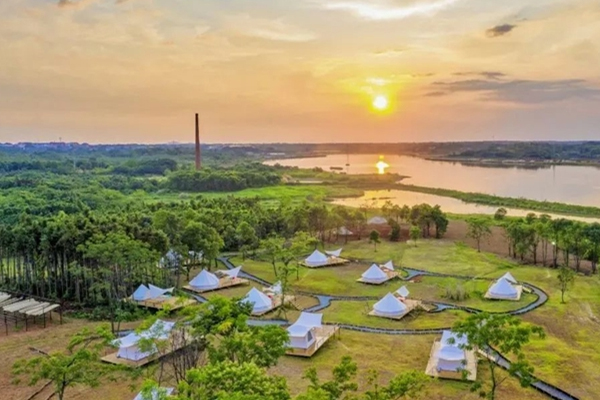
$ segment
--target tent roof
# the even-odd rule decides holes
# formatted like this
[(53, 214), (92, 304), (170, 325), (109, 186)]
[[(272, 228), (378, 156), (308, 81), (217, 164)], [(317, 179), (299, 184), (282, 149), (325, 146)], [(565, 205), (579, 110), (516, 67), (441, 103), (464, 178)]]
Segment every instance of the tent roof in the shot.
[(362, 274), (362, 278), (366, 280), (376, 280), (387, 279), (387, 276), (378, 265), (374, 264), (369, 268), (369, 269)]
[(394, 271), (395, 269), (395, 268), (393, 264), (392, 260), (390, 260), (384, 264), (384, 265), (382, 266), (391, 271)]
[(348, 236), (353, 235), (353, 232), (348, 229), (345, 226), (338, 229), (338, 234), (344, 236)]
[(500, 279), (505, 279), (511, 283), (516, 284), (517, 284), (517, 282), (515, 278), (514, 278), (510, 272), (508, 272), (504, 274)]
[(233, 269), (223, 271), (223, 273), (233, 279), (233, 278), (237, 278), (238, 275), (242, 268), (243, 267), (239, 266)]
[[(159, 392), (157, 389), (153, 389), (148, 400), (158, 400), (159, 396)], [(164, 390), (167, 396), (169, 396), (174, 392), (174, 388), (160, 388)], [(135, 398), (133, 399), (136, 400), (146, 400), (148, 399), (144, 397), (142, 392), (139, 392)]]
[(280, 281), (277, 282), (267, 289), (275, 294), (279, 294), (278, 295), (282, 293), (282, 286)]
[(149, 289), (146, 285), (142, 284), (134, 291), (134, 292), (132, 296), (134, 301), (142, 301), (148, 299), (148, 295)]
[(406, 286), (403, 286), (397, 290), (396, 293), (401, 296), (405, 298), (407, 298), (408, 297), (410, 293)]
[(287, 329), (290, 336), (295, 337), (304, 337), (311, 329), (323, 326), (322, 325), (322, 318), (323, 314), (314, 313), (302, 312), (300, 316), (296, 322)]
[(326, 254), (332, 256), (336, 257), (340, 257), (341, 253), (343, 249), (341, 248), (339, 248), (339, 249), (331, 251), (325, 251)]
[(305, 262), (308, 264), (313, 264), (326, 263), (328, 259), (327, 256), (318, 250), (315, 250), (310, 256), (306, 258)]
[(386, 218), (379, 216), (375, 216), (371, 218), (370, 218), (367, 223), (369, 225), (383, 225), (388, 224), (388, 222)]
[[(450, 361), (459, 361), (465, 359), (465, 354), (464, 349), (460, 347), (468, 344), (467, 337), (463, 335), (459, 337), (459, 335), (449, 330), (445, 330), (442, 334), (441, 345), (438, 354), (438, 358)], [(449, 343), (450, 339), (453, 339), (453, 343)]]
[(505, 296), (516, 296), (518, 293), (517, 289), (507, 280), (505, 278), (501, 278), (489, 289), (490, 293), (494, 295)]
[(253, 309), (271, 308), (273, 304), (272, 300), (266, 295), (262, 292), (256, 289), (257, 288), (252, 288), (241, 302), (250, 303), (253, 305)]
[(113, 341), (113, 344), (117, 345), (121, 348), (131, 347), (135, 345), (142, 339), (148, 339), (148, 338), (164, 340), (168, 339), (170, 332), (173, 328), (176, 322), (171, 322), (165, 321), (158, 319), (152, 326), (146, 330), (139, 333), (134, 332), (130, 333), (124, 337)]
[(149, 291), (148, 295), (150, 299), (153, 299), (158, 297), (163, 296), (168, 293), (172, 293), (174, 289), (175, 288), (171, 288), (165, 289), (149, 284), (148, 287), (149, 287)]
[(379, 301), (373, 306), (373, 309), (378, 312), (389, 314), (400, 314), (406, 311), (407, 307), (390, 292)]
[(192, 286), (199, 287), (217, 287), (219, 284), (219, 278), (215, 275), (204, 269), (188, 283)]

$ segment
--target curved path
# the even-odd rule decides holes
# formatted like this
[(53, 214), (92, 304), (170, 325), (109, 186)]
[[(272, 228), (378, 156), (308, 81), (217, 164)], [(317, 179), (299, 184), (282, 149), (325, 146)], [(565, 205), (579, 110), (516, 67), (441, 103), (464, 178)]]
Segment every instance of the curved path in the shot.
[[(392, 335), (423, 335), (440, 334), (451, 327), (428, 329), (402, 329), (380, 328), (347, 324), (334, 324), (344, 329), (368, 333)], [(370, 296), (336, 296), (306, 292), (300, 292), (298, 294), (315, 297), (320, 303), (302, 311), (317, 312), (330, 306), (332, 301), (355, 301), (378, 300), (378, 297)], [(518, 309), (504, 312), (494, 312), (499, 314), (520, 315), (530, 312), (548, 302), (548, 296), (542, 289), (527, 283), (523, 283), (538, 299)], [(578, 398), (542, 380), (536, 380), (530, 385), (535, 389), (553, 399), (560, 400), (579, 400)], [(465, 280), (485, 280), (490, 281), (494, 279), (459, 275), (438, 273), (410, 268), (402, 268), (409, 274), (401, 279), (408, 281), (420, 276), (448, 277)], [(451, 309), (460, 310), (472, 313), (480, 313), (484, 311), (475, 308), (460, 306), (448, 303), (427, 302), (437, 307), (430, 312), (439, 312)], [(510, 368), (510, 361), (495, 350), (488, 348), (481, 350), (485, 355), (502, 368), (506, 369)], [(257, 326), (270, 324), (285, 325), (290, 323), (285, 320), (278, 319), (274, 320), (252, 320), (248, 323)], [(270, 282), (251, 274), (241, 271), (240, 276), (265, 286), (272, 286)], [(227, 257), (221, 257), (217, 259), (229, 269), (236, 268)]]

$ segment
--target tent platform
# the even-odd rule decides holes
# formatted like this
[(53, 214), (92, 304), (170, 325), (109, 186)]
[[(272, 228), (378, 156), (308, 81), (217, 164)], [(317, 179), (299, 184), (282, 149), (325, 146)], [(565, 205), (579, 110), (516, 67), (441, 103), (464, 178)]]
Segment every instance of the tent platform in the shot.
[[(446, 371), (444, 370), (440, 371), (436, 368), (438, 360), (437, 355), (441, 345), (440, 339), (434, 340), (429, 359), (425, 372), (426, 375), (437, 378), (456, 380), (463, 380), (463, 375), (462, 371)], [(465, 377), (467, 381), (476, 381), (477, 375), (477, 360), (476, 351), (474, 350), (469, 351), (465, 349), (466, 357), (466, 365), (464, 365), (464, 369), (468, 372), (467, 376)]]
[(197, 303), (197, 300), (173, 297), (153, 299), (141, 301), (135, 301), (132, 297), (128, 297), (126, 301), (136, 305), (150, 309), (157, 310), (166, 310), (173, 311), (178, 310), (183, 308)]
[(421, 306), (422, 302), (417, 300), (405, 299), (401, 301), (407, 306), (407, 311), (400, 315), (395, 316), (380, 314), (373, 310), (367, 315), (372, 316), (383, 318), (394, 320), (400, 320), (403, 318), (415, 309)]
[(293, 303), (295, 300), (295, 296), (285, 296), (285, 300), (280, 296), (276, 296), (272, 298), (273, 305), (270, 309), (259, 312), (252, 312), (251, 315), (254, 316), (261, 316), (269, 313), (282, 306), (284, 302), (290, 304), (288, 303)]
[(189, 285), (184, 286), (183, 289), (187, 291), (199, 294), (220, 290), (236, 286), (245, 285), (249, 284), (249, 281), (247, 279), (239, 278), (229, 279), (231, 278), (222, 278), (219, 282), (219, 286), (215, 288), (202, 290), (202, 289), (195, 288)]
[(185, 347), (191, 343), (190, 337), (186, 335), (188, 340), (176, 340), (180, 343), (171, 343), (169, 351), (162, 354), (161, 353), (157, 353), (136, 361), (117, 357), (118, 351), (107, 355), (101, 358), (101, 361), (111, 364), (120, 366), (124, 366), (134, 368), (139, 368), (147, 365), (159, 359), (169, 355)]
[(332, 267), (341, 266), (350, 263), (350, 260), (344, 259), (343, 258), (331, 257), (326, 263), (317, 265), (309, 265), (304, 262), (300, 263), (299, 265), (303, 266), (303, 267), (315, 269), (316, 268), (321, 268)]
[(315, 328), (316, 334), (316, 339), (314, 344), (310, 347), (306, 349), (294, 348), (290, 348), (286, 351), (286, 355), (292, 356), (305, 357), (311, 358), (325, 343), (339, 331), (339, 326), (335, 325), (324, 325), (319, 328)]
[(364, 280), (363, 278), (357, 279), (357, 282), (366, 284), (375, 285), (381, 285), (393, 279), (397, 278), (400, 274), (396, 271), (393, 271), (385, 269), (382, 268), (382, 271), (387, 275), (387, 279), (382, 281), (376, 282)]
[(523, 290), (523, 286), (521, 285), (513, 285), (517, 291), (517, 297), (515, 298), (499, 297), (493, 295), (489, 292), (489, 288), (484, 297), (484, 298), (490, 300), (498, 300), (515, 301), (519, 301), (521, 297)]

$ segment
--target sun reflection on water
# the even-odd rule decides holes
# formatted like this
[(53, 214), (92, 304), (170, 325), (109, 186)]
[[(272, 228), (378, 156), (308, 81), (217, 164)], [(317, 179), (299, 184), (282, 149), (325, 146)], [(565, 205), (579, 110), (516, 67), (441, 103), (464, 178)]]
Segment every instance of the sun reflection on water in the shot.
[(385, 174), (387, 168), (389, 168), (389, 164), (388, 164), (382, 159), (385, 157), (381, 156), (380, 155), (379, 160), (375, 165), (380, 175)]

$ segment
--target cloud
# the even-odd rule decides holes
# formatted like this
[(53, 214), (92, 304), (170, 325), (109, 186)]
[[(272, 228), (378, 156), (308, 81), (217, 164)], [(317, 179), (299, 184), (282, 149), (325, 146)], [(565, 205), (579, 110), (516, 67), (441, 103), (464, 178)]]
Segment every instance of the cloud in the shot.
[(435, 91), (426, 93), (425, 94), (424, 96), (431, 97), (439, 97), (447, 95), (449, 93), (442, 91)]
[(486, 31), (486, 35), (491, 38), (502, 36), (507, 34), (517, 27), (517, 25), (509, 24), (501, 24), (487, 30)]
[(429, 15), (445, 9), (461, 0), (440, 0), (428, 2), (417, 2), (409, 5), (401, 6), (394, 5), (389, 2), (382, 2), (378, 3), (362, 1), (342, 1), (334, 0), (325, 2), (320, 6), (328, 10), (340, 10), (352, 13), (358, 17), (369, 20), (396, 20), (403, 19), (415, 16)]
[(226, 19), (232, 30), (244, 35), (257, 38), (275, 41), (294, 42), (306, 42), (316, 39), (316, 35), (289, 24), (281, 19), (269, 20), (271, 19), (255, 18), (247, 15), (242, 15), (232, 16)]
[(77, 9), (82, 9), (88, 6), (97, 1), (98, 0), (81, 0), (77, 1), (73, 0), (59, 0), (57, 4), (58, 7), (61, 8), (68, 9), (66, 8)]
[(526, 104), (553, 103), (573, 99), (600, 100), (600, 88), (594, 86), (588, 81), (581, 79), (553, 80), (504, 80), (493, 78), (491, 79), (474, 79), (443, 82), (433, 82), (434, 92), (427, 94), (431, 96), (438, 91), (447, 94), (463, 92), (468, 92), (482, 94), (484, 100)]
[(453, 73), (453, 75), (458, 76), (479, 76), (483, 77), (487, 79), (500, 79), (506, 76), (504, 73), (496, 71), (490, 71), (472, 72), (468, 71), (470, 72), (457, 72)]

